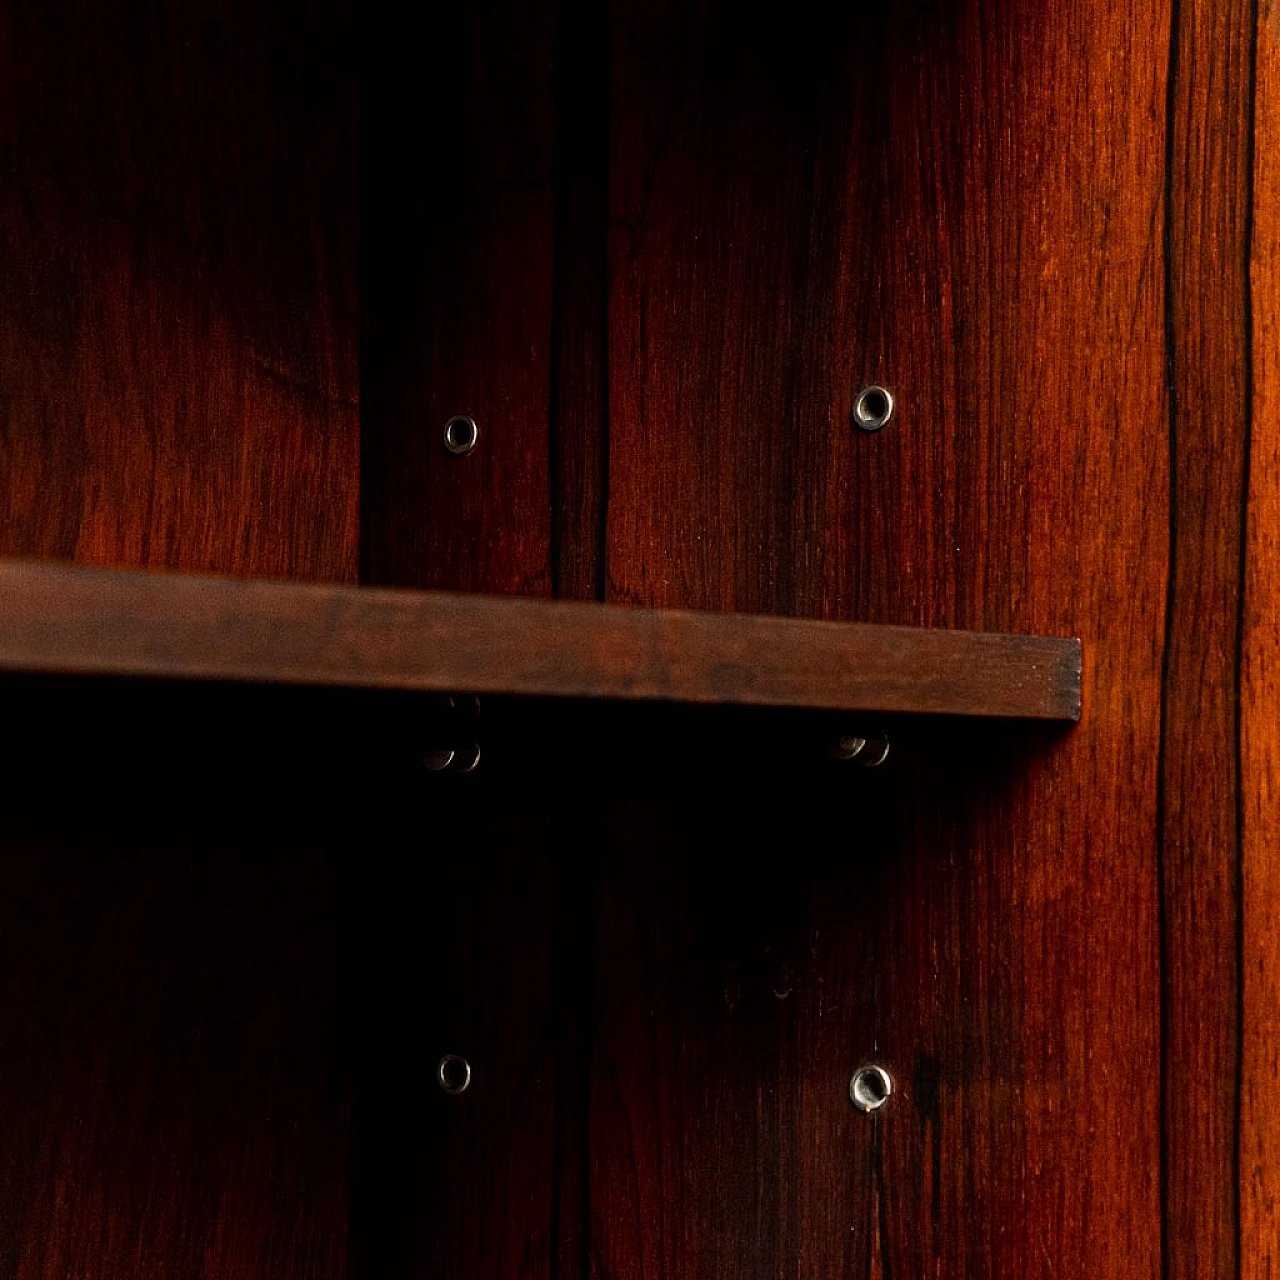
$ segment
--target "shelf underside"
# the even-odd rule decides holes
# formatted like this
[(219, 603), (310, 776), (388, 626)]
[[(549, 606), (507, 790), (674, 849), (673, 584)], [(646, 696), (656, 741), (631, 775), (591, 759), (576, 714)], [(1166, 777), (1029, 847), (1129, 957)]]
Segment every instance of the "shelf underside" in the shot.
[(687, 702), (1076, 721), (1080, 715), (1081, 647), (1075, 640), (747, 616), (629, 609), (614, 606), (95, 569), (40, 562), (0, 562), (0, 670), (77, 675), (112, 675), (400, 690)]

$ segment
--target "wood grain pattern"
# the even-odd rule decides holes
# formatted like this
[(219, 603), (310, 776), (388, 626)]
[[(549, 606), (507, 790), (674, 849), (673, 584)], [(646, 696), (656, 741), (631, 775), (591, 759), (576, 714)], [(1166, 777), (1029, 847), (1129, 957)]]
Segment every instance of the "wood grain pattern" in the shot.
[(1070, 720), (1080, 716), (1080, 645), (1068, 640), (614, 608), (569, 603), (298, 585), (51, 566), (0, 562), (0, 667), (27, 672), (140, 675), (429, 691), (682, 701)]
[(845, 952), (848, 922), (873, 881), (881, 787), (865, 778), (829, 783), (799, 747), (744, 750), (722, 740), (695, 756), (685, 734), (672, 734), (663, 752), (623, 748), (605, 768), (595, 953), (597, 1030), (591, 1082), (591, 1276), (859, 1274), (867, 1254), (871, 1201), (867, 1170), (879, 1127), (854, 1113), (845, 1092), (856, 1054), (870, 1045), (870, 997), (876, 979), (870, 955)]
[(0, 554), (49, 556), (95, 563), (343, 580), (356, 575), (359, 441), (357, 293), (359, 77), (351, 57), (357, 26), (355, 6), (208, 0), (170, 8), (57, 0), (37, 8), (14, 2), (0, 8), (0, 419)]
[[(426, 44), (376, 26), (356, 57), (354, 8), (209, 0), (170, 11), (60, 1), (0, 16), (0, 552), (263, 576), (353, 578), (359, 430), (366, 581), (875, 625), (1081, 636), (1088, 654), (1081, 725), (896, 724), (889, 768), (853, 776), (815, 758), (814, 724), (722, 709), (526, 707), (510, 722), (486, 701), (485, 772), (426, 780), (402, 749), (410, 699), (373, 727), (270, 701), (288, 691), (94, 691), (110, 710), (86, 719), (78, 680), (6, 713), (0, 844), (0, 1275), (16, 1278), (337, 1276), (346, 1262), (362, 1278), (427, 1273), (449, 1280), (674, 1280), (718, 1276), (1271, 1277), (1280, 1225), (1276, 819), (1280, 478), (1280, 16), (1274, 0), (1091, 0), (1051, 7), (997, 0), (868, 0), (836, 12), (724, 0), (488, 0), (434, 15)], [(824, 629), (821, 622), (562, 611), (530, 603), (440, 600), (139, 579), (4, 569), (57, 590), (0, 602), (23, 665), (101, 672), (104, 635), (134, 645), (128, 670), (255, 678), (304, 663), (315, 679), (475, 687), (479, 643), (495, 688), (596, 695), (800, 701), (842, 679), (871, 640), (896, 663), (902, 645), (1075, 660), (1051, 641)], [(1010, 713), (1029, 704), (981, 670), (981, 699), (957, 706), (954, 683), (822, 704)], [(871, 1058), (895, 1073), (891, 1107), (866, 1121), (843, 1096), (852, 1067)], [(893, 387), (899, 414), (878, 436), (850, 428), (852, 398), (871, 379)], [(424, 1088), (441, 1051), (472, 1055), (477, 1085), (461, 1100)], [(447, 457), (439, 433), (454, 411), (480, 420), (476, 453)], [(1036, 688), (1040, 713), (1072, 714), (1061, 667)], [(289, 744), (243, 728), (297, 726)]]
[(1242, 801), (1241, 1024), (1239, 1179), (1241, 1234), (1239, 1253), (1241, 1280), (1266, 1280), (1280, 1270), (1280, 1111), (1275, 1104), (1280, 1088), (1280, 871), (1275, 852), (1280, 842), (1280, 735), (1277, 731), (1280, 689), (1280, 585), (1275, 568), (1280, 561), (1280, 178), (1272, 158), (1280, 152), (1280, 7), (1262, 4), (1257, 30), (1251, 255), (1251, 440), (1242, 645), (1240, 771)]
[(0, 932), (0, 1090), (6, 1112), (0, 1155), (0, 1274), (11, 1280), (189, 1278), (193, 1280), (338, 1280), (345, 1272), (350, 1124), (350, 1030), (347, 1006), (347, 904), (353, 814), (341, 798), (357, 773), (339, 741), (345, 722), (330, 699), (322, 721), (298, 697), (269, 699), (252, 743), (240, 743), (247, 708), (226, 695), (85, 688), (16, 687), (8, 676), (0, 691), (8, 734), (1, 750), (0, 794), (5, 816), (0, 851), (4, 922)]
[(1249, 236), (1252, 190), (1251, 149), (1256, 6), (1246, 2), (1220, 5), (1179, 3), (1172, 31), (1166, 247), (1167, 333), (1170, 380), (1170, 572), (1162, 690), (1160, 863), (1162, 896), (1164, 1276), (1238, 1275), (1241, 1263), (1239, 1174), (1241, 918), (1240, 662), (1246, 500), (1250, 459)]
[[(1169, 7), (1091, 3), (1054, 11), (974, 2), (864, 6), (820, 19), (753, 5), (615, 5), (610, 342), (609, 597), (640, 604), (787, 613), (864, 621), (1079, 632), (1086, 646), (1085, 719), (1069, 739), (982, 745), (984, 768), (970, 771), (965, 747), (890, 782), (901, 810), (869, 831), (852, 803), (832, 839), (884, 869), (856, 901), (829, 894), (832, 915), (809, 966), (828, 993), (780, 1039), (771, 1000), (705, 1032), (690, 1017), (664, 1032), (632, 1007), (601, 1001), (592, 1163), (614, 1160), (593, 1184), (593, 1251), (599, 1276), (807, 1273), (807, 1262), (861, 1276), (936, 1274), (1151, 1277), (1161, 1268), (1159, 882), (1154, 854), (1169, 481), (1162, 264)], [(680, 952), (617, 936), (627, 889), (602, 895), (601, 991), (643, 979), (657, 991), (680, 986)], [(834, 1093), (858, 1059), (880, 1055), (902, 1089), (883, 1121), (851, 1140)], [(898, 393), (899, 415), (879, 436), (856, 433), (848, 418), (858, 387), (878, 379)], [(715, 1037), (764, 1046), (741, 1073), (702, 1070), (723, 1052)], [(706, 919), (711, 909), (692, 886), (659, 896), (675, 921)], [(639, 1078), (621, 1065), (666, 1034), (665, 1070)], [(728, 1151), (755, 1174), (725, 1183)], [(787, 866), (800, 831), (775, 841)], [(829, 1187), (851, 1188), (840, 1208)]]
[[(423, 45), (393, 24), (378, 27), (367, 42), (363, 129), (374, 139), (378, 157), (362, 174), (363, 579), (371, 583), (546, 596), (551, 592), (548, 427), (551, 381), (554, 185), (552, 177), (554, 6), (544, 0), (489, 0), (434, 9), (425, 40), (437, 55), (423, 62)], [(474, 453), (456, 458), (443, 449), (444, 424), (458, 413), (474, 417), (481, 433)]]
[[(591, 120), (569, 92), (608, 67), (569, 66), (585, 30), (545, 0), (486, 0), (432, 9), (422, 39), (408, 39), (397, 24), (378, 27), (365, 39), (362, 128), (383, 159), (362, 173), (362, 581), (375, 584), (528, 595), (594, 595), (592, 557), (578, 540), (602, 496), (590, 457), (602, 446), (597, 391), (601, 336), (590, 296), (604, 276), (600, 255), (578, 252), (604, 199), (592, 190)], [(424, 1274), (480, 1280), (558, 1280), (562, 1177), (555, 1136), (564, 1097), (552, 893), (557, 875), (549, 800), (530, 793), (542, 771), (490, 783), (495, 754), (489, 742), (476, 795), (447, 799), (424, 831), (389, 832), (388, 849), (433, 852), (416, 877), (392, 856), (386, 870), (395, 905), (372, 899), (359, 929), (362, 1003), (387, 1015), (362, 1037), (353, 1264), (360, 1278)], [(458, 1045), (477, 1058), (476, 1088), (459, 1100), (421, 1091), (437, 1055)], [(471, 455), (450, 457), (441, 445), (445, 421), (459, 412), (476, 418), (481, 435)], [(553, 531), (577, 516), (571, 538), (553, 543)], [(455, 659), (470, 666), (464, 647), (445, 640)]]
[[(1041, 734), (1004, 744), (986, 727), (896, 734), (892, 767), (870, 773), (816, 766), (797, 736), (790, 752), (721, 740), (696, 752), (670, 731), (659, 754), (642, 741), (606, 766), (596, 945), (598, 1032), (592, 1082), (592, 1274), (601, 1276), (755, 1274), (878, 1275), (908, 1259), (923, 1273), (962, 1274), (995, 1252), (1018, 1252), (1017, 1220), (1004, 1212), (1017, 1176), (999, 1157), (1027, 1140), (1025, 1115), (1044, 1095), (1010, 1053), (1025, 1025), (1012, 946), (989, 934), (962, 966), (941, 959), (985, 916), (1013, 916), (992, 837), (1020, 803), (1024, 765), (1053, 749)], [(863, 1117), (847, 1101), (849, 1077), (865, 1061), (884, 1061), (894, 1072), (898, 1094), (882, 1118)], [(906, 959), (920, 946), (936, 958), (927, 980)], [(924, 1048), (915, 1021), (923, 1010), (934, 1026)], [(956, 831), (980, 833), (959, 852)], [(926, 904), (920, 915), (899, 908), (910, 899)]]

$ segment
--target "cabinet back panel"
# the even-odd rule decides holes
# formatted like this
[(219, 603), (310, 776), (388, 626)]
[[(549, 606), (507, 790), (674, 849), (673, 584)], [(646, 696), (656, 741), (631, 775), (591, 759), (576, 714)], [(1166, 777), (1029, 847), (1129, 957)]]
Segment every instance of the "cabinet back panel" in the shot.
[(62, 0), (36, 5), (0, 4), (0, 422), (0, 554), (272, 576), (354, 580), (358, 553), (359, 387), (358, 383), (359, 97), (356, 9), (342, 0), (317, 5), (216, 0), (166, 6)]
[[(855, 1028), (902, 1076), (901, 1108), (879, 1122), (877, 1146), (816, 1142), (806, 1055), (825, 1033), (799, 1006), (742, 1005), (730, 1026), (687, 1003), (685, 942), (702, 900), (670, 868), (707, 842), (698, 796), (676, 803), (649, 860), (655, 813), (603, 787), (596, 802), (610, 831), (589, 874), (586, 940), (545, 942), (555, 955), (580, 947), (589, 1034), (561, 1051), (562, 1082), (586, 1056), (585, 1108), (557, 1112), (557, 1275), (799, 1274), (830, 1258), (860, 1274), (1228, 1276), (1275, 1253), (1267, 1207), (1275, 1140), (1261, 1103), (1274, 1072), (1266, 781), (1272, 623), (1266, 604), (1275, 421), (1270, 384), (1276, 221), (1265, 158), (1274, 152), (1275, 12), (1266, 3), (1017, 5), (996, 0), (912, 0), (845, 7), (616, 2), (604, 30), (574, 4), (557, 5), (555, 100), (607, 118), (607, 164), (554, 168), (553, 379), (548, 417), (552, 587), (631, 603), (1081, 635), (1086, 654), (1084, 721), (1071, 735), (1042, 741), (1019, 768), (992, 749), (993, 794), (968, 757), (916, 779), (872, 908), (842, 917), (825, 976)], [(449, 506), (468, 485), (442, 464), (382, 537), (420, 540), (393, 580), (412, 581), (433, 547), (432, 580), (543, 591), (533, 578), (474, 572), (494, 540), (459, 542)], [(862, 1192), (853, 1258), (817, 1242), (837, 1215), (815, 1207), (809, 1165)], [(590, 170), (608, 186), (604, 336), (589, 327), (597, 228), (580, 180)], [(897, 395), (895, 421), (875, 435), (850, 423), (854, 396), (879, 381)], [(551, 156), (592, 156), (589, 130), (559, 114)], [(545, 313), (526, 270), (511, 275), (507, 310)], [(523, 460), (530, 488), (503, 494), (498, 523), (536, 504), (535, 463)], [(606, 103), (582, 62), (596, 46), (610, 68)], [(599, 386), (607, 409), (593, 437), (588, 404)], [(766, 1082), (746, 1114), (750, 1071)], [(817, 819), (797, 808), (796, 842)], [(601, 367), (565, 369), (567, 350)]]

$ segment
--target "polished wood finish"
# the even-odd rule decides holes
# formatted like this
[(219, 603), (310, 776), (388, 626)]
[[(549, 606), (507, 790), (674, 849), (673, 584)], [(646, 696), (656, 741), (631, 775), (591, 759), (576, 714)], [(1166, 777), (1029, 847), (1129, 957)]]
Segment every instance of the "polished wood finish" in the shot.
[(352, 4), (207, 0), (167, 7), (61, 0), (35, 7), (15, 1), (0, 6), (0, 475), (0, 554), (265, 576), (353, 580), (357, 574), (359, 410), (358, 334), (359, 68), (354, 59), (357, 13)]
[[(808, 804), (774, 832), (777, 899), (723, 911), (695, 880), (632, 861), (619, 888), (602, 882), (592, 1144), (593, 1247), (600, 1275), (803, 1274), (1153, 1277), (1161, 1270), (1161, 1011), (1157, 800), (1169, 502), (1163, 242), (1169, 6), (1093, 2), (1056, 9), (968, 1), (855, 7), (817, 19), (757, 5), (613, 5), (609, 598), (646, 606), (739, 609), (871, 622), (1081, 634), (1087, 654), (1083, 721), (1069, 737), (965, 745), (888, 773), (894, 810), (852, 803), (824, 830), (862, 891), (840, 890), (836, 869), (803, 871), (795, 851), (818, 841)], [(681, 991), (688, 951), (621, 924), (631, 898), (660, 909), (680, 940), (716, 926), (756, 927), (745, 964), (766, 965), (765, 947), (803, 973), (784, 1008), (767, 992), (704, 1026)], [(856, 1065), (882, 1059), (900, 1086), (883, 1118), (858, 1128), (840, 1092)], [(898, 414), (879, 435), (857, 432), (849, 418), (858, 389), (879, 380), (897, 392)], [(814, 894), (783, 916), (784, 866)], [(689, 860), (719, 835), (691, 829), (683, 848)], [(665, 993), (677, 1002), (671, 1023), (644, 1018)], [(663, 1069), (628, 1068), (654, 1045)], [(638, 982), (656, 998), (615, 999)]]
[(1181, 4), (1174, 6), (1167, 146), (1166, 331), (1169, 366), (1170, 554), (1161, 703), (1159, 860), (1162, 910), (1163, 1070), (1162, 1180), (1164, 1193), (1164, 1276), (1172, 1280), (1241, 1274), (1241, 916), (1243, 905), (1241, 751), (1242, 645), (1251, 418), (1250, 263), (1253, 175), (1254, 56), (1259, 16), (1256, 4)]
[[(724, 0), (485, 0), (434, 14), (425, 40), (375, 20), (355, 47), (354, 9), (204, 0), (172, 12), (57, 0), (0, 20), (0, 552), (265, 577), (353, 578), (358, 413), (364, 582), (924, 629), (1081, 636), (1088, 655), (1080, 725), (895, 721), (885, 769), (841, 771), (817, 750), (827, 720), (757, 709), (484, 702), (480, 773), (422, 777), (412, 747), (430, 715), (402, 692), (365, 723), (328, 710), (352, 694), (250, 689), (195, 756), (181, 745), (239, 691), (162, 687), (182, 713), (131, 729), (149, 682), (110, 680), (111, 716), (84, 719), (81, 680), (37, 678), (41, 714), (14, 720), (0, 783), (0, 1080), (9, 1139), (0, 1145), (0, 1276), (339, 1276), (351, 1193), (353, 1274), (471, 1280), (675, 1280), (719, 1276), (1272, 1277), (1280, 1228), (1277, 744), (1280, 476), (1280, 25), (1275, 0), (1088, 0), (1058, 7), (999, 0), (867, 0), (834, 12)], [(685, 665), (690, 637), (773, 635), (765, 621), (679, 620), (680, 659), (645, 687), (743, 690), (742, 674)], [(875, 1121), (846, 1103), (848, 1073), (872, 1057), (894, 1071), (896, 1097)], [(877, 436), (851, 427), (853, 397), (873, 379), (896, 391), (896, 420)], [(438, 1053), (466, 1044), (478, 1074), (463, 1100), (431, 1091)], [(465, 459), (442, 450), (444, 419), (474, 413), (481, 445)], [(226, 640), (149, 630), (148, 664), (181, 638), (227, 668)], [(402, 654), (416, 638), (392, 632), (373, 594), (371, 652)], [(312, 729), (255, 754), (265, 724)], [(788, 660), (771, 679), (817, 683)]]
[[(487, 727), (483, 765), (473, 776), (426, 776), (413, 759), (390, 763), (381, 804), (369, 819), (373, 856), (362, 869), (353, 930), (359, 1091), (353, 1215), (353, 1280), (406, 1275), (548, 1277), (556, 1235), (560, 1050), (553, 964), (562, 855), (555, 835), (567, 786), (557, 780), (561, 757), (540, 729), (548, 709), (536, 706), (518, 715), (515, 731), (501, 718)], [(458, 1097), (445, 1094), (434, 1080), (438, 1062), (448, 1053), (464, 1055), (472, 1069), (472, 1085)]]
[(676, 701), (1064, 720), (1079, 718), (1080, 647), (1076, 641), (626, 609), (437, 593), (411, 593), (0, 563), (0, 668), (31, 672), (160, 676), (407, 690)]
[[(298, 702), (255, 689), (252, 707), (224, 687), (204, 701), (170, 685), (153, 698), (139, 681), (89, 696), (80, 680), (15, 699), (9, 675), (0, 696), (5, 731), (0, 757), (0, 1275), (6, 1280), (339, 1280), (347, 1266), (351, 1104), (346, 807), (357, 790), (350, 759), (339, 769), (334, 694), (328, 692), (323, 726)], [(358, 574), (359, 414), (358, 322), (360, 68), (355, 4), (200, 0), (174, 5), (13, 0), (0, 5), (0, 554), (241, 575), (354, 582)]]
[[(1018, 1247), (1006, 1210), (1021, 1180), (1001, 1154), (1024, 1141), (1032, 1100), (1050, 1088), (1025, 1079), (1022, 1061), (1008, 1057), (1031, 1021), (1020, 1000), (1026, 978), (1015, 968), (1012, 945), (989, 935), (961, 966), (943, 958), (986, 915), (1014, 925), (1019, 910), (996, 859), (1011, 857), (997, 835), (1021, 801), (1028, 758), (1039, 771), (1055, 745), (1038, 732), (1002, 742), (988, 725), (897, 741), (890, 766), (866, 773), (819, 767), (802, 751), (669, 748), (658, 754), (644, 740), (602, 765), (602, 829), (594, 956), (596, 1025), (589, 1143), (593, 1274), (602, 1276), (751, 1274), (881, 1275), (905, 1258), (931, 1263), (940, 1274), (963, 1274), (975, 1258)], [(850, 1075), (867, 1060), (884, 1063), (895, 1076), (897, 1096), (876, 1120), (857, 1113), (847, 1098)], [(919, 946), (938, 958), (925, 975), (908, 958)]]
[(1252, 341), (1248, 351), (1252, 376), (1250, 409), (1251, 438), (1243, 597), (1239, 783), (1241, 804), (1240, 903), (1240, 1119), (1238, 1184), (1240, 1199), (1240, 1273), (1242, 1280), (1266, 1280), (1280, 1271), (1280, 1109), (1275, 1104), (1280, 1092), (1280, 913), (1280, 743), (1276, 717), (1280, 701), (1280, 409), (1280, 229), (1280, 175), (1272, 158), (1280, 152), (1280, 9), (1264, 4), (1256, 32), (1256, 93), (1251, 175), (1253, 184), (1250, 287)]
[(561, 0), (557, 15), (556, 137), (554, 152), (555, 202), (555, 274), (552, 317), (553, 359), (549, 427), (551, 526), (550, 558), (554, 595), (561, 598), (603, 600), (606, 594), (608, 463), (608, 221), (609, 107), (608, 6), (595, 0)]
[(351, 1040), (347, 942), (351, 855), (369, 846), (358, 834), (359, 718), (351, 721), (333, 701), (253, 690), (257, 710), (225, 691), (17, 684), (11, 675), (0, 682), (6, 736), (0, 748), (2, 926), (0, 935), (0, 1090), (6, 1111), (0, 1150), (0, 1275), (17, 1280), (183, 1277), (192, 1280), (337, 1280), (345, 1274), (351, 1131)]
[[(602, 776), (587, 999), (590, 1125), (556, 1128), (587, 1189), (586, 1243), (560, 1273), (616, 1277), (798, 1270), (864, 1275), (1267, 1275), (1273, 1251), (1275, 1131), (1266, 1102), (1276, 1076), (1273, 955), (1271, 495), (1276, 212), (1266, 160), (1274, 126), (1275, 16), (1270, 5), (1086, 4), (1053, 14), (979, 0), (862, 7), (820, 19), (713, 2), (696, 6), (612, 4), (608, 263), (606, 598), (645, 607), (744, 610), (865, 622), (1080, 634), (1089, 652), (1083, 724), (1073, 733), (922, 745), (838, 820), (800, 777), (791, 824), (770, 813), (767, 781), (741, 786), (755, 822), (716, 798), (725, 779), (714, 761), (690, 784), (635, 759)], [(859, 1129), (838, 1097), (843, 1072), (872, 1052), (893, 1066), (901, 1092), (882, 1119)], [(795, 879), (753, 882), (717, 849), (766, 833)], [(898, 392), (897, 420), (877, 437), (850, 428), (852, 397), (872, 379)], [(748, 967), (760, 998), (716, 1005), (716, 965)], [(865, 876), (855, 896), (824, 861), (823, 838)], [(783, 965), (803, 974), (786, 999), (766, 994)]]
[[(552, 312), (555, 185), (552, 178), (556, 6), (543, 0), (480, 0), (434, 8), (420, 36), (395, 21), (374, 22), (365, 40), (362, 126), (374, 158), (362, 173), (362, 578), (371, 583), (454, 590), (545, 595), (551, 594), (548, 411), (552, 393)], [(458, 414), (471, 416), (479, 426), (479, 444), (464, 458), (449, 454), (442, 445), (445, 423)]]

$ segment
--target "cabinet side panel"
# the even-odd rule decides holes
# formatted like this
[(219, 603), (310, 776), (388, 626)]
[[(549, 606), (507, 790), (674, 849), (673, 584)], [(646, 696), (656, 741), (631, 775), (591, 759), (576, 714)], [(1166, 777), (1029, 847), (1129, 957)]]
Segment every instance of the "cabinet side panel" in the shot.
[[(1226, 4), (1176, 4), (1171, 38), (1166, 236), (1171, 552), (1161, 724), (1160, 857), (1164, 1028), (1162, 1166), (1165, 1191), (1165, 1275), (1171, 1280), (1240, 1273), (1240, 1135), (1242, 854), (1241, 813), (1242, 602), (1250, 461), (1249, 236), (1253, 182), (1251, 147), (1257, 5), (1248, 0)], [(1199, 1096), (1204, 1081), (1215, 1082), (1211, 1094)]]
[(1241, 1268), (1245, 1280), (1265, 1280), (1280, 1268), (1280, 1078), (1280, 864), (1275, 852), (1280, 845), (1280, 584), (1276, 566), (1280, 560), (1280, 178), (1272, 157), (1280, 153), (1280, 7), (1265, 3), (1258, 30), (1252, 257), (1252, 439), (1245, 586), (1242, 686), (1241, 782), (1243, 798), (1243, 923), (1241, 979), (1243, 983), (1242, 1116), (1240, 1140)]

